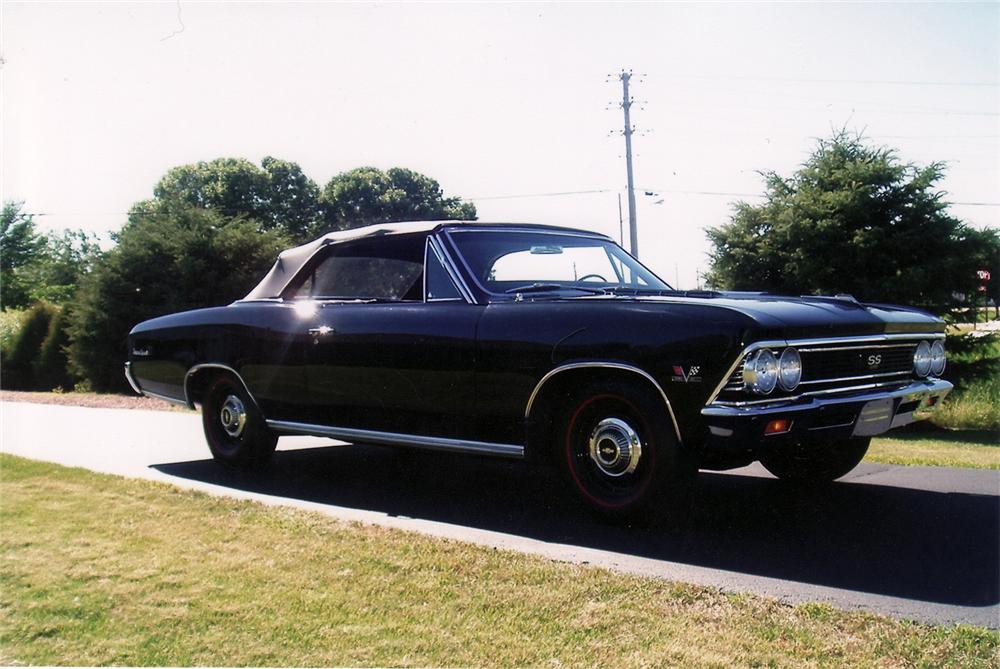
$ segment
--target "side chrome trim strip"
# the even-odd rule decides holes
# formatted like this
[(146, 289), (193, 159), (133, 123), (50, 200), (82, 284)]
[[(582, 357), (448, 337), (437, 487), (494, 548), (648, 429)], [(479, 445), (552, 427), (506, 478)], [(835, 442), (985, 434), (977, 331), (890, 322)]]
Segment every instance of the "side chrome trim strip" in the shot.
[(514, 458), (522, 458), (524, 454), (524, 447), (520, 445), (470, 441), (448, 438), (383, 432), (359, 429), (327, 426), (277, 420), (267, 420), (267, 425), (274, 430), (282, 433), (326, 437), (347, 441), (381, 445), (414, 447), (435, 450), (483, 454)]
[(679, 426), (670, 401), (662, 387), (650, 374), (639, 368), (627, 364), (612, 362), (579, 362), (566, 364), (555, 368), (544, 375), (536, 385), (528, 400), (524, 414), (525, 420), (529, 419), (533, 406), (545, 383), (558, 374), (575, 369), (590, 368), (596, 368), (613, 369), (631, 372), (640, 375), (654, 386), (659, 393), (668, 411), (679, 444), (683, 443)]
[(146, 390), (143, 395), (157, 399), (182, 406), (189, 408), (195, 408), (188, 404), (186, 400), (172, 397), (153, 392)]
[[(908, 340), (945, 339), (945, 333), (887, 333), (889, 334), (853, 336), (819, 339), (768, 340), (753, 343), (744, 348), (730, 366), (713, 392), (705, 403), (706, 406), (713, 404), (724, 389), (736, 369), (747, 355), (760, 348), (783, 348), (789, 346), (822, 346), (828, 344), (848, 344), (870, 342), (882, 342), (898, 340)], [(765, 402), (785, 401), (791, 398), (774, 398), (756, 401)], [(832, 350), (826, 347), (822, 350)], [(849, 346), (845, 348), (855, 348)]]
[(127, 381), (134, 391), (141, 396), (145, 394), (140, 387), (137, 381), (134, 377), (131, 370), (131, 361), (126, 361), (124, 365), (124, 373)]
[(191, 377), (198, 371), (202, 369), (209, 368), (221, 369), (232, 374), (239, 380), (247, 394), (261, 415), (263, 414), (258, 403), (240, 374), (236, 370), (229, 366), (218, 363), (202, 363), (193, 366), (187, 371), (184, 381), (184, 391), (185, 399), (184, 401), (189, 408), (195, 409), (194, 401), (190, 398), (189, 387), (189, 382)]

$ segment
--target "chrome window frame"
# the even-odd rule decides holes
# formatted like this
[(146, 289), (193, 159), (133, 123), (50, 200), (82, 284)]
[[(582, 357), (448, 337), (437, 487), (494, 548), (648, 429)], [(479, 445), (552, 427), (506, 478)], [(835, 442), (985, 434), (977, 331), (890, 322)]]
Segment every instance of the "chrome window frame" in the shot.
[[(435, 234), (428, 234), (425, 247), (424, 276), (424, 302), (455, 301), (463, 299), (470, 304), (478, 303), (452, 259), (443, 245)], [(427, 251), (432, 251), (437, 259), (441, 263), (453, 284), (462, 298), (444, 298), (432, 300), (427, 300)]]
[(441, 235), (446, 238), (455, 255), (459, 258), (465, 271), (472, 279), (476, 287), (488, 300), (495, 297), (513, 300), (513, 296), (491, 291), (484, 286), (461, 253), (453, 237), (454, 234), (511, 232), (566, 237), (575, 237), (609, 242), (620, 248), (630, 257), (651, 275), (670, 289), (670, 285), (644, 264), (627, 251), (612, 238), (601, 233), (589, 233), (581, 231), (571, 231), (563, 232), (555, 230), (537, 229), (513, 226), (506, 226), (502, 228), (493, 227), (448, 229), (442, 230)]

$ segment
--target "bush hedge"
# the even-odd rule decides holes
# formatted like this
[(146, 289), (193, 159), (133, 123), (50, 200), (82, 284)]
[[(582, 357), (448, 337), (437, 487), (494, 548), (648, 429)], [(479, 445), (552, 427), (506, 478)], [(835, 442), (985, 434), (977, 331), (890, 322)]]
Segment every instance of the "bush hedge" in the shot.
[(14, 338), (3, 364), (3, 373), (0, 377), (0, 385), (8, 389), (31, 390), (35, 388), (34, 371), (34, 364), (49, 333), (51, 323), (59, 312), (58, 307), (46, 302), (38, 302), (27, 310), (22, 319), (20, 328)]

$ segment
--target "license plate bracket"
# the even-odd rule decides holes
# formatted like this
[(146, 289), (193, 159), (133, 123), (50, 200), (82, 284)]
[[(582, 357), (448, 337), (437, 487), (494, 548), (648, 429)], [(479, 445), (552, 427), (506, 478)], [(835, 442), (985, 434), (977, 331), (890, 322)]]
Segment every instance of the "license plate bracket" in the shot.
[(853, 432), (853, 436), (872, 436), (886, 432), (891, 428), (893, 419), (895, 402), (891, 397), (867, 402), (859, 414)]

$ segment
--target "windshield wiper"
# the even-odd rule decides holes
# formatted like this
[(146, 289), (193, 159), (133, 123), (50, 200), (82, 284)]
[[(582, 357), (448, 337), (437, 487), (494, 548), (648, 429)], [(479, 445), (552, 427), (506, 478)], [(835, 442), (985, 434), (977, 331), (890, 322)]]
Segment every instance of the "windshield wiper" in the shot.
[(521, 293), (544, 292), (552, 292), (562, 290), (574, 290), (591, 293), (592, 294), (601, 295), (606, 293), (605, 289), (601, 288), (572, 285), (566, 285), (551, 283), (541, 283), (539, 282), (509, 289), (505, 291), (506, 294)]

